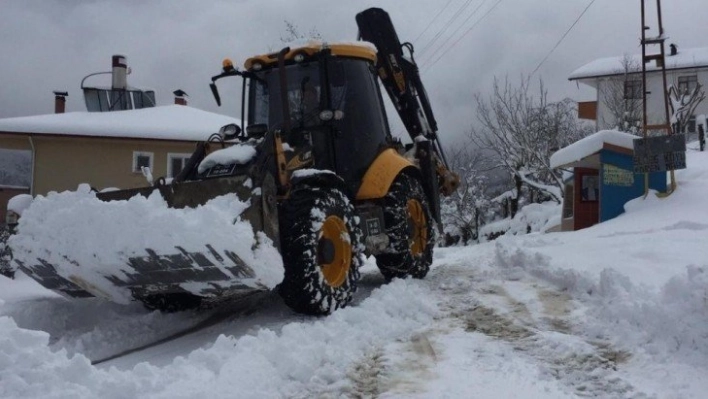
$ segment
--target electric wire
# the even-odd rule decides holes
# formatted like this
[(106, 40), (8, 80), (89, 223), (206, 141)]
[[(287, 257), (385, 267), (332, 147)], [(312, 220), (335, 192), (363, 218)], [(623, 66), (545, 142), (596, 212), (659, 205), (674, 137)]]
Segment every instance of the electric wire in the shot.
[(466, 36), (480, 23), (489, 16), (494, 9), (502, 2), (502, 0), (498, 0), (495, 4), (490, 7), (484, 15), (478, 20), (466, 31), (443, 53), (433, 62), (425, 68), (424, 72), (431, 68), (438, 62), (452, 49)]
[(440, 51), (447, 46), (452, 39), (465, 25), (473, 17), (474, 17), (481, 8), (486, 2), (486, 0), (483, 0), (463, 22), (463, 23), (459, 25), (457, 29), (438, 47), (426, 61), (422, 63), (421, 67), (424, 67), (426, 63), (431, 62)]
[(453, 0), (448, 0), (444, 7), (440, 9), (440, 10), (421, 33), (413, 40), (413, 43), (417, 43), (420, 38), (424, 35), (437, 19), (447, 7), (451, 4)]
[(568, 29), (561, 37), (555, 45), (547, 54), (543, 59), (536, 67), (530, 75), (532, 77), (545, 62), (550, 56), (553, 52), (562, 42), (570, 32), (577, 24), (596, 0), (591, 0), (590, 2), (581, 13), (574, 22)]
[(463, 14), (465, 10), (469, 7), (473, 0), (466, 0), (464, 4), (458, 8), (458, 9), (447, 22), (444, 27), (439, 30), (432, 40), (427, 43), (420, 52), (420, 56), (424, 56), (425, 54), (434, 44), (452, 25), (459, 17), (459, 16)]

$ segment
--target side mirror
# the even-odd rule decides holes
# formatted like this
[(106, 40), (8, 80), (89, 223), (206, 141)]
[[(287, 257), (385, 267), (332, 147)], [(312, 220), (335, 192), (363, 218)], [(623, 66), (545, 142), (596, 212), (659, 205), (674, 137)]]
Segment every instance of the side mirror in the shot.
[(268, 125), (266, 124), (253, 124), (248, 126), (247, 125), (246, 132), (248, 137), (258, 139), (264, 137), (268, 130)]

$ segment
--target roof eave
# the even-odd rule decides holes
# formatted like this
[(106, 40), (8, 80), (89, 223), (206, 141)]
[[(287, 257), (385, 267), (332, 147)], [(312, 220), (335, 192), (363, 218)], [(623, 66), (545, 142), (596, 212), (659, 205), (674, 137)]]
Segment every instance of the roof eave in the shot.
[[(601, 78), (619, 76), (625, 75), (625, 72), (617, 72), (619, 73), (604, 74), (573, 77), (568, 78), (569, 81), (598, 79)], [(680, 70), (701, 69), (708, 69), (708, 64), (704, 65), (675, 67), (673, 68), (667, 66), (666, 71), (676, 71)], [(659, 72), (662, 70), (657, 68), (655, 69), (647, 70), (648, 73)], [(634, 72), (629, 72), (629, 74), (638, 74), (642, 71), (636, 71)]]

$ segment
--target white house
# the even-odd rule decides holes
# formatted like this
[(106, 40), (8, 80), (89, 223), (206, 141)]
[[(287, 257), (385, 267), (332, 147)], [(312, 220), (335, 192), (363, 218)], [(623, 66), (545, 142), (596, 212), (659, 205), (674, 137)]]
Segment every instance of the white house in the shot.
[[(613, 111), (612, 98), (627, 103), (632, 102), (640, 112), (629, 119), (640, 122), (642, 93), (641, 54), (598, 59), (580, 67), (570, 74), (569, 79), (588, 85), (596, 89), (596, 101), (579, 102), (579, 116), (584, 119), (595, 119), (598, 130), (619, 126), (621, 122), (617, 120), (617, 112)], [(708, 47), (685, 49), (667, 46), (665, 61), (667, 76), (667, 86), (674, 85), (682, 92), (686, 90), (691, 91), (699, 82), (704, 88), (708, 87)], [(647, 112), (649, 124), (664, 123), (663, 79), (660, 68), (653, 61), (647, 64)], [(683, 132), (691, 134), (697, 131), (696, 124), (708, 114), (708, 100), (699, 104)], [(658, 52), (653, 48), (647, 50), (647, 55)]]

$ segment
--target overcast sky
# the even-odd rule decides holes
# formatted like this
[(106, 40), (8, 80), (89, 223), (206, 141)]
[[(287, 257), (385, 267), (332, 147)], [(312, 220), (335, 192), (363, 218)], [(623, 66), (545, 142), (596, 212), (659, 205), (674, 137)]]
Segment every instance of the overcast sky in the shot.
[[(368, 7), (378, 6), (389, 12), (402, 41), (413, 41), (417, 51), (415, 55), (440, 126), (440, 133), (445, 142), (461, 136), (475, 120), (474, 92), (489, 93), (494, 76), (515, 78), (531, 73), (592, 0), (396, 0), (339, 2), (320, 0), (199, 0), (112, 1), (102, 0), (0, 0), (0, 118), (53, 113), (53, 90), (68, 90), (67, 111), (86, 111), (79, 87), (82, 78), (89, 73), (110, 70), (112, 54), (124, 54), (132, 71), (127, 80), (131, 86), (155, 88), (159, 104), (173, 103), (173, 90), (182, 89), (188, 93), (190, 105), (207, 110), (238, 116), (236, 85), (220, 84), (225, 106), (217, 108), (208, 89), (209, 78), (219, 72), (222, 58), (230, 56), (238, 66), (249, 56), (279, 49), (286, 34), (284, 20), (290, 21), (303, 32), (315, 29), (328, 41), (354, 40), (358, 34), (354, 14)], [(573, 70), (596, 58), (640, 52), (640, 0), (596, 0), (575, 27), (535, 74), (534, 79), (543, 78), (552, 100), (570, 97), (576, 100), (594, 100), (593, 90), (568, 82), (567, 77)], [(671, 38), (681, 48), (708, 46), (708, 8), (704, 0), (664, 0), (664, 26)], [(92, 77), (92, 84), (110, 84), (110, 76)]]

